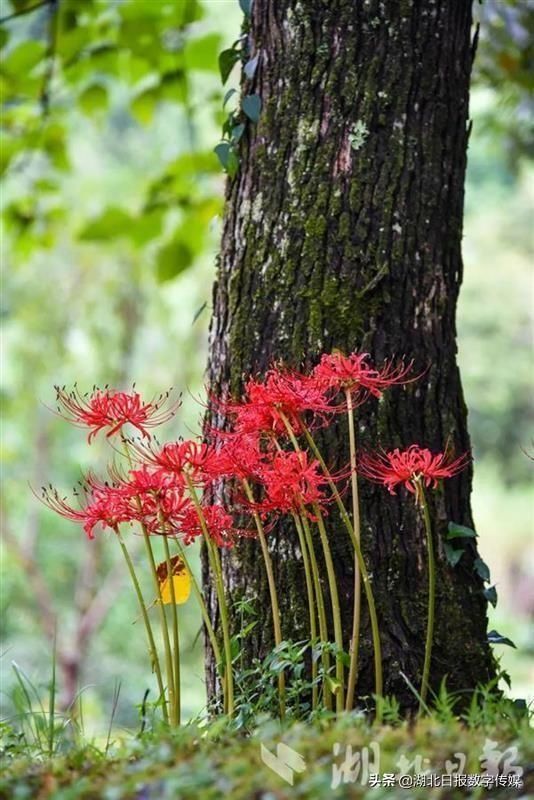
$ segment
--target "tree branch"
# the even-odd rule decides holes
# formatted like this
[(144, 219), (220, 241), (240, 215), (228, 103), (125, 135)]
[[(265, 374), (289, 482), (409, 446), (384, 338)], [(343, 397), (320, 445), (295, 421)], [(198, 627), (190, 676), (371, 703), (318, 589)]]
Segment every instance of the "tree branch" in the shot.
[(98, 626), (105, 616), (116, 597), (117, 592), (123, 582), (124, 575), (114, 566), (110, 570), (103, 581), (99, 590), (93, 598), (85, 613), (81, 618), (78, 627), (78, 642), (82, 643), (89, 638), (93, 632)]
[(47, 0), (49, 7), (49, 19), (48, 40), (46, 57), (48, 61), (43, 80), (40, 96), (40, 101), (44, 119), (48, 116), (50, 105), (50, 89), (53, 77), (55, 64), (58, 33), (59, 29), (59, 6), (60, 0)]
[(15, 11), (8, 15), (0, 19), (0, 25), (1, 25), (11, 20), (25, 15), (45, 6), (54, 4), (55, 0), (40, 0), (40, 1), (31, 6)]
[(40, 621), (46, 635), (52, 642), (55, 637), (57, 615), (52, 598), (42, 573), (33, 554), (25, 550), (14, 535), (7, 527), (4, 512), (3, 514), (2, 527), (5, 542), (19, 560), (25, 573), (29, 579), (41, 613)]

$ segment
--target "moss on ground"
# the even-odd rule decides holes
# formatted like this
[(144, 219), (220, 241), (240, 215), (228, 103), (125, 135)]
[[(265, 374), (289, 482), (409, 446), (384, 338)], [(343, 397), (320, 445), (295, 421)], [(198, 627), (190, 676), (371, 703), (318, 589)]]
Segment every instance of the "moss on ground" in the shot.
[[(4, 749), (3, 770), (0, 780), (0, 798), (4, 799), (109, 800), (217, 800), (223, 797), (229, 800), (268, 800), (342, 798), (485, 798), (532, 797), (534, 792), (534, 741), (526, 719), (496, 718), (488, 725), (482, 719), (474, 730), (456, 719), (427, 718), (415, 723), (406, 722), (374, 728), (358, 716), (348, 715), (337, 721), (317, 720), (313, 723), (295, 723), (281, 730), (277, 722), (266, 720), (248, 735), (230, 730), (224, 721), (217, 721), (205, 729), (190, 725), (173, 734), (150, 734), (112, 746), (107, 757), (90, 745), (49, 760), (24, 757)], [(339, 785), (332, 789), (333, 765), (340, 766), (349, 745), (355, 758), (354, 766), (365, 761), (366, 747), (370, 772), (400, 774), (402, 761), (411, 773), (430, 767), (437, 774), (445, 773), (447, 760), (457, 765), (462, 752), (466, 755), (464, 774), (479, 774), (484, 771), (479, 758), (488, 742), (503, 754), (500, 764), (521, 765), (525, 771), (523, 787), (519, 789), (501, 788), (431, 788), (427, 785), (406, 789), (362, 785), (361, 779), (344, 781), (351, 775), (338, 773)], [(262, 762), (261, 744), (273, 753), (282, 741), (301, 755), (307, 766), (291, 787)], [(377, 746), (381, 752), (378, 770), (372, 767)]]

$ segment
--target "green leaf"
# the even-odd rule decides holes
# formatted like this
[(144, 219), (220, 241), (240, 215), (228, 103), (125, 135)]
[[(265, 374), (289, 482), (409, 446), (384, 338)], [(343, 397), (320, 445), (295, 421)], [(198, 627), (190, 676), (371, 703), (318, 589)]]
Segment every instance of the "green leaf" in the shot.
[(515, 649), (517, 649), (515, 644), (508, 638), (503, 636), (495, 630), (493, 630), (488, 633), (487, 641), (491, 644), (502, 644), (513, 647)]
[(4, 28), (0, 28), (0, 49), (4, 48), (4, 47), (7, 43), (9, 39), (9, 32)]
[(490, 572), (489, 568), (483, 560), (478, 556), (473, 563), (474, 568), (477, 573), (482, 579), (483, 581), (488, 582), (490, 581)]
[(133, 242), (139, 246), (142, 246), (161, 235), (163, 216), (163, 211), (160, 209), (145, 212), (135, 220), (134, 224), (131, 225), (129, 235)]
[(108, 104), (108, 96), (107, 89), (103, 86), (99, 84), (94, 84), (87, 87), (78, 97), (78, 102), (83, 111), (88, 114), (105, 110)]
[(461, 558), (464, 552), (464, 549), (456, 549), (451, 545), (444, 541), (444, 549), (447, 560), (449, 564), (453, 567), (457, 565)]
[(255, 94), (244, 96), (242, 103), (242, 107), (243, 111), (250, 120), (255, 123), (258, 122), (261, 110), (261, 98)]
[(239, 0), (239, 5), (242, 11), (246, 16), (250, 16), (252, 5), (253, 0)]
[(178, 69), (164, 74), (161, 80), (158, 99), (165, 99), (177, 103), (186, 103), (188, 98), (188, 81), (186, 73), (183, 69)]
[(464, 538), (476, 538), (477, 534), (474, 530), (466, 526), (460, 525), (453, 522), (449, 522), (448, 527), (448, 531), (446, 537), (447, 539)]
[(160, 282), (164, 282), (173, 279), (189, 267), (193, 261), (193, 255), (189, 247), (182, 240), (176, 239), (161, 248), (158, 252), (156, 257), (157, 277)]
[(230, 137), (233, 127), (235, 127), (237, 123), (237, 119), (234, 113), (230, 112), (224, 121), (222, 127), (222, 134), (223, 140), (225, 136)]
[(117, 74), (119, 63), (119, 52), (116, 46), (108, 42), (104, 42), (94, 47), (90, 52), (90, 60), (89, 64), (90, 74), (94, 74), (95, 70), (108, 74), (113, 75)]
[(239, 159), (230, 142), (220, 142), (213, 150), (223, 167), (231, 178), (232, 178), (236, 175), (239, 168)]
[(327, 676), (326, 679), (327, 684), (331, 693), (336, 694), (340, 691), (341, 685), (340, 681), (330, 676)]
[(19, 12), (21, 11), (28, 10), (35, 5), (36, 0), (11, 0), (11, 3), (15, 11)]
[(232, 178), (237, 174), (239, 166), (239, 159), (235, 151), (231, 148), (228, 158), (227, 171), (229, 176)]
[(218, 33), (212, 33), (200, 38), (187, 40), (184, 50), (184, 54), (185, 64), (187, 68), (202, 71), (217, 72), (218, 68), (218, 54), (221, 38)]
[[(528, 717), (528, 707), (526, 699), (522, 698), (517, 698), (512, 701), (514, 706), (515, 710)], [(511, 682), (508, 684), (511, 689)]]
[(239, 142), (243, 134), (245, 129), (245, 125), (241, 123), (241, 124), (234, 126), (231, 131), (231, 138), (234, 143)]
[(336, 659), (336, 661), (339, 660), (345, 667), (349, 668), (350, 666), (351, 660), (350, 655), (346, 652), (342, 650), (341, 651), (337, 651), (335, 655)]
[(223, 168), (227, 170), (228, 162), (231, 150), (231, 145), (227, 142), (221, 142), (213, 149), (218, 158)]
[(495, 608), (497, 605), (498, 598), (497, 593), (495, 585), (488, 587), (483, 592), (484, 596), (491, 604)]
[(60, 122), (50, 122), (45, 128), (41, 140), (42, 148), (45, 152), (55, 167), (59, 169), (67, 169), (69, 165), (68, 155), (66, 145), (66, 130)]
[(134, 118), (139, 122), (143, 124), (147, 124), (151, 122), (156, 105), (159, 100), (159, 87), (152, 87), (145, 90), (133, 98), (130, 104), (130, 110)]
[[(205, 11), (201, 4), (196, 0), (182, 0), (181, 4), (178, 4), (181, 17), (178, 23), (179, 27), (184, 27), (203, 18)], [(175, 14), (178, 10), (176, 0), (172, 0), (172, 13)]]
[(246, 637), (253, 629), (257, 624), (259, 620), (254, 620), (244, 627), (240, 632), (240, 637), (241, 639)]
[(4, 132), (2, 139), (2, 145), (0, 148), (0, 176), (4, 173), (9, 166), (11, 162), (19, 152), (23, 150), (24, 144), (19, 137), (13, 137)]
[(499, 673), (498, 677), (502, 679), (506, 684), (511, 691), (512, 686), (511, 681), (511, 679), (509, 673), (502, 669)]
[(130, 236), (134, 222), (130, 214), (119, 208), (115, 207), (108, 207), (101, 215), (95, 218), (85, 226), (79, 234), (79, 238), (83, 241), (104, 241), (123, 236)]
[(46, 51), (45, 45), (41, 42), (31, 40), (23, 42), (14, 48), (3, 61), (3, 68), (9, 73), (17, 78), (23, 73), (29, 72), (44, 56)]
[(238, 637), (235, 636), (230, 639), (230, 646), (231, 660), (234, 661), (240, 653), (240, 645)]
[[(90, 45), (90, 36), (88, 28), (85, 25), (80, 27), (76, 27), (68, 31), (62, 31), (60, 41), (60, 54), (63, 63), (70, 62), (73, 58), (77, 59), (85, 48)], [(67, 81), (70, 80), (70, 74), (71, 70), (67, 69), (61, 74)]]
[[(158, 21), (162, 15), (171, 14), (174, 10), (175, 0), (160, 0), (156, 3), (152, 0), (136, 0), (132, 3), (121, 3), (118, 7), (121, 17), (126, 20), (139, 20), (145, 23), (152, 20)], [(180, 5), (184, 4), (181, 1)]]
[(221, 78), (223, 85), (225, 84), (234, 66), (240, 58), (239, 52), (235, 48), (231, 48), (222, 51), (219, 55), (218, 61)]
[(230, 88), (226, 93), (223, 100), (223, 109), (224, 109), (227, 103), (231, 98), (233, 95), (237, 94), (237, 90), (234, 88)]

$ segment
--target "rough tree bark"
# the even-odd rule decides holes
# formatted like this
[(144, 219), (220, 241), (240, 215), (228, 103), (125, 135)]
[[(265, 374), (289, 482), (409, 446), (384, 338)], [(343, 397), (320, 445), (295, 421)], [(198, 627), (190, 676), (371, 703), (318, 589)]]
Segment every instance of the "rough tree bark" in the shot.
[[(260, 59), (253, 81), (244, 79), (243, 91), (260, 95), (263, 107), (258, 125), (249, 124), (241, 143), (238, 175), (228, 182), (222, 246), (214, 295), (209, 367), (210, 388), (218, 394), (240, 393), (245, 375), (264, 372), (274, 357), (292, 364), (315, 363), (320, 353), (336, 348), (369, 352), (377, 363), (393, 354), (414, 358), (417, 371), (428, 370), (417, 383), (389, 391), (380, 402), (371, 401), (359, 411), (359, 439), (362, 446), (406, 446), (414, 442), (439, 450), (449, 441), (457, 454), (469, 449), (465, 407), (456, 360), (455, 310), (462, 274), (461, 241), (468, 126), (468, 95), (472, 57), (470, 3), (453, 0), (255, 0), (247, 33), (248, 52)], [(381, 625), (386, 694), (395, 694), (406, 708), (417, 703), (400, 674), (401, 670), (417, 685), (422, 670), (427, 596), (425, 536), (413, 503), (361, 480), (363, 550), (371, 571)], [(486, 606), (482, 582), (473, 569), (476, 548), (451, 569), (443, 551), (443, 533), (449, 520), (472, 526), (470, 503), (471, 475), (468, 470), (433, 494), (438, 564), (436, 637), (432, 665), (432, 684), (436, 689), (444, 675), (451, 690), (468, 689), (494, 676), (494, 663), (486, 639)], [(305, 635), (306, 618), (304, 580), (296, 537), (287, 529), (276, 529), (269, 542), (281, 591), (283, 632), (287, 639)], [(231, 598), (249, 597), (260, 611), (269, 607), (267, 584), (257, 544), (248, 540), (224, 555), (224, 571)], [(351, 623), (353, 559), (347, 538), (340, 527), (332, 536), (344, 612), (345, 641), (348, 650)], [(369, 695), (373, 689), (372, 651), (369, 622), (363, 602), (358, 695)], [(331, 461), (347, 462), (346, 432), (341, 422), (324, 443)], [(246, 647), (246, 659), (265, 652), (272, 642), (270, 625), (257, 625)], [(207, 681), (213, 691), (213, 666), (210, 662)]]

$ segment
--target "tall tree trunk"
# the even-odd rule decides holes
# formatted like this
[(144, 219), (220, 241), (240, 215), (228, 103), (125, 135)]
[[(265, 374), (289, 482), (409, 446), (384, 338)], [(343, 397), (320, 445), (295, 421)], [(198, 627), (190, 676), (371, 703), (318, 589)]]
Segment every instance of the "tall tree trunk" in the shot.
[[(415, 442), (439, 451), (449, 442), (458, 454), (469, 449), (465, 408), (456, 360), (455, 310), (462, 273), (461, 244), (465, 168), (468, 137), (468, 92), (472, 58), (470, 2), (429, 0), (255, 0), (247, 33), (249, 53), (260, 58), (253, 81), (244, 79), (243, 91), (260, 95), (263, 109), (257, 126), (249, 122), (241, 144), (238, 176), (228, 182), (222, 248), (214, 294), (209, 376), (213, 392), (239, 394), (246, 375), (264, 372), (274, 358), (296, 365), (316, 363), (319, 354), (336, 348), (369, 352), (377, 363), (395, 354), (414, 358), (416, 371), (426, 371), (418, 382), (389, 391), (380, 402), (370, 401), (358, 411), (359, 443), (366, 448), (406, 446)], [(360, 480), (363, 550), (370, 568), (381, 626), (386, 694), (396, 694), (405, 708), (417, 704), (400, 672), (417, 684), (422, 672), (427, 595), (427, 562), (424, 532), (413, 502)], [(435, 689), (445, 675), (450, 689), (469, 689), (493, 676), (494, 664), (486, 639), (486, 606), (481, 579), (474, 572), (475, 547), (452, 569), (444, 556), (443, 536), (448, 520), (472, 526), (470, 506), (471, 473), (465, 472), (433, 494), (438, 568), (435, 641), (430, 682)], [(306, 595), (299, 547), (290, 528), (277, 528), (269, 540), (281, 595), (283, 633), (288, 639), (306, 635)], [(249, 540), (224, 555), (224, 573), (232, 598), (248, 597), (260, 610), (268, 607), (268, 590), (257, 543)], [(348, 538), (340, 526), (331, 534), (343, 608), (346, 649), (351, 629), (353, 562)], [(373, 692), (372, 648), (369, 621), (364, 606), (360, 646), (359, 697)], [(347, 463), (346, 429), (341, 422), (323, 441), (330, 462)], [(246, 644), (246, 660), (265, 653), (273, 639), (268, 622), (257, 626)], [(213, 663), (207, 670), (213, 690)]]

